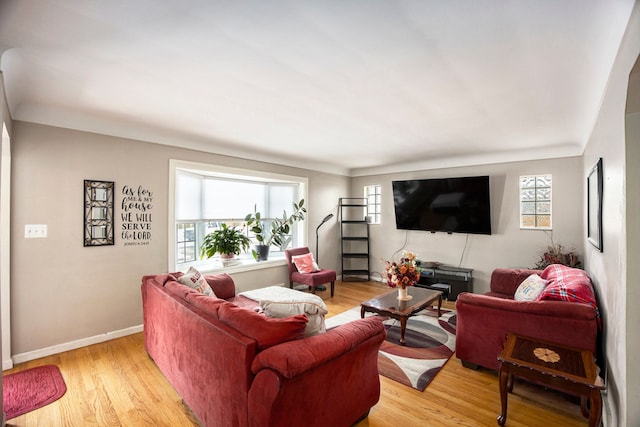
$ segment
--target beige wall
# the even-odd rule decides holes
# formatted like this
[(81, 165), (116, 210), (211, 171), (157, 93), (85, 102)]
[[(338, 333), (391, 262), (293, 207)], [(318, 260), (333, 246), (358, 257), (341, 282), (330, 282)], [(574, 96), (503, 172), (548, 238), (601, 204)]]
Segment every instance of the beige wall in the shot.
[(630, 72), (640, 53), (640, 5), (637, 1), (612, 71), (608, 87), (595, 125), (584, 154), (584, 176), (601, 156), (604, 164), (604, 207), (603, 212), (604, 252), (601, 253), (585, 241), (586, 264), (587, 270), (599, 290), (601, 310), (604, 318), (605, 351), (607, 363), (607, 390), (605, 394), (605, 419), (608, 426), (640, 426), (640, 408), (637, 404), (640, 393), (640, 366), (637, 362), (639, 345), (637, 329), (640, 319), (637, 313), (640, 302), (640, 293), (638, 289), (638, 247), (637, 242), (640, 237), (637, 215), (637, 211), (629, 211), (629, 207), (638, 206), (638, 190), (640, 186), (639, 161), (637, 116), (628, 118), (627, 129), (630, 133), (625, 135), (625, 110)]
[[(421, 260), (438, 262), (473, 269), (474, 293), (488, 292), (491, 272), (497, 267), (533, 267), (540, 252), (553, 240), (569, 248), (582, 249), (583, 227), (580, 220), (583, 208), (581, 158), (574, 157), (552, 160), (508, 163), (459, 168), (353, 178), (351, 188), (354, 194), (362, 194), (363, 185), (382, 184), (383, 208), (383, 224), (371, 226), (371, 252), (372, 268), (379, 273), (382, 269), (381, 259), (388, 259), (403, 248), (417, 253)], [(439, 178), (469, 176), (490, 175), (492, 235), (452, 234), (397, 230), (395, 224), (392, 188), (391, 181), (403, 179)], [(519, 226), (519, 176), (529, 174), (552, 174), (553, 184), (553, 231), (521, 230)]]
[[(348, 191), (348, 178), (327, 174), (94, 134), (14, 121), (13, 138), (11, 229), (11, 313), (13, 354), (27, 357), (44, 349), (55, 350), (71, 342), (139, 326), (142, 322), (141, 301), (139, 286), (141, 275), (166, 272), (168, 268), (168, 229), (167, 214), (169, 162), (171, 158), (303, 176), (309, 179), (308, 217), (309, 221), (309, 245), (315, 248), (315, 225), (337, 206), (338, 198)], [(83, 247), (83, 183), (85, 179), (116, 181), (115, 211), (116, 241), (115, 246)], [(152, 215), (152, 237), (148, 246), (125, 246), (119, 236), (121, 191), (124, 185), (136, 187), (140, 185), (154, 192)], [(233, 275), (240, 290), (278, 283), (287, 283), (288, 277), (285, 265), (274, 268)], [(337, 269), (337, 241), (326, 239), (321, 244), (322, 265)], [(24, 224), (48, 224), (48, 237), (44, 239), (24, 239)]]

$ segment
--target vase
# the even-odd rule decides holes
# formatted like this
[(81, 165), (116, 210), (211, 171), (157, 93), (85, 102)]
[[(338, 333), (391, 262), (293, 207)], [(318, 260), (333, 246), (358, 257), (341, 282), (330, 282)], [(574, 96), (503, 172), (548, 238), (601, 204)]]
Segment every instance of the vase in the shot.
[(406, 287), (398, 287), (398, 295), (397, 299), (403, 301), (408, 300), (412, 298), (409, 294), (408, 296), (408, 291)]
[(255, 247), (256, 257), (256, 261), (264, 261), (268, 260), (270, 246), (266, 245), (256, 245)]

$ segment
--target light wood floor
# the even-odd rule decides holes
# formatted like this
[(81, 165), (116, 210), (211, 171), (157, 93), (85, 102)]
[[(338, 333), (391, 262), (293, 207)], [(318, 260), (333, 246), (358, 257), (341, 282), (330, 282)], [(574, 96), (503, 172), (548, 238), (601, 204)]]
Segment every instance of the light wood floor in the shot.
[[(67, 393), (59, 400), (49, 405), (8, 421), (8, 426), (198, 426), (196, 421), (144, 350), (142, 333), (20, 364), (5, 374), (47, 364), (59, 365), (68, 388)], [(423, 393), (381, 376), (381, 395), (379, 403), (372, 409), (368, 418), (359, 423), (357, 427), (416, 426), (497, 426), (496, 419), (500, 409), (497, 374), (486, 370), (473, 371), (462, 367), (454, 355)], [(581, 417), (579, 406), (560, 394), (516, 381), (513, 394), (509, 396), (508, 427), (555, 426), (587, 426), (587, 420)], [(331, 298), (328, 290), (318, 293), (328, 305), (330, 317), (358, 305), (362, 301), (388, 291), (387, 287), (379, 283), (337, 282), (335, 296)], [(451, 303), (445, 303), (450, 309), (455, 306)]]

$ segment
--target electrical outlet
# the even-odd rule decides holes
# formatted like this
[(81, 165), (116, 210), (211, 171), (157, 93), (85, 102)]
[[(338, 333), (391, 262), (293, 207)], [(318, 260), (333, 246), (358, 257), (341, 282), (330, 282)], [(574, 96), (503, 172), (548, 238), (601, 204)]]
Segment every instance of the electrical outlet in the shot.
[(26, 224), (25, 227), (25, 238), (47, 238), (47, 224)]

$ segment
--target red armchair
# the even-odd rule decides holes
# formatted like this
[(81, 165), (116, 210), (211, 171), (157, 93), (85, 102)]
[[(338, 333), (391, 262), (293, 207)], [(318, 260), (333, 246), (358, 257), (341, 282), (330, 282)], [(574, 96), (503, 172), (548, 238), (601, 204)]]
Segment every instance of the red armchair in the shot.
[(308, 285), (314, 294), (317, 287), (329, 283), (331, 288), (331, 297), (334, 297), (334, 287), (337, 276), (336, 271), (327, 269), (322, 269), (309, 273), (301, 273), (293, 262), (292, 258), (295, 256), (304, 255), (310, 253), (308, 246), (284, 250), (289, 270), (290, 288), (293, 288), (293, 282)]

